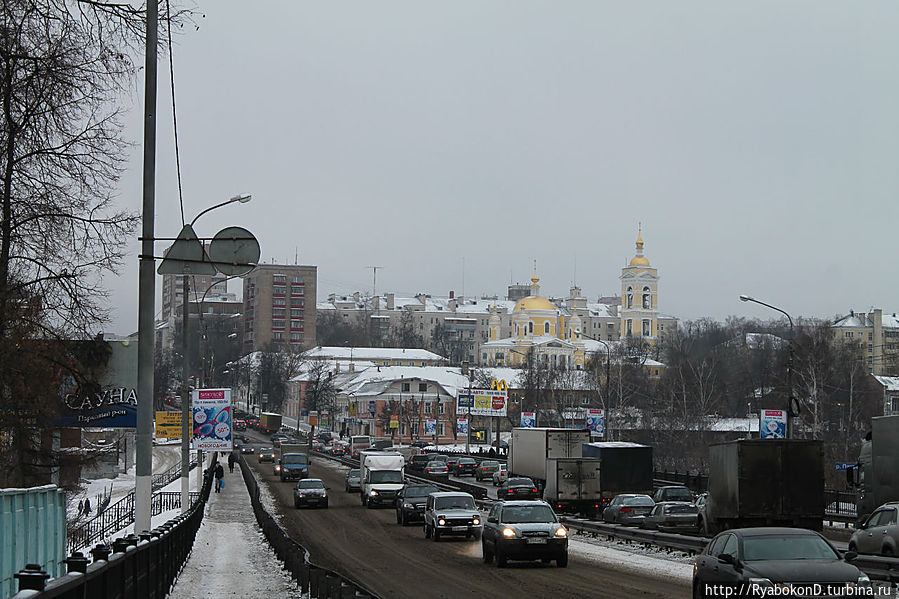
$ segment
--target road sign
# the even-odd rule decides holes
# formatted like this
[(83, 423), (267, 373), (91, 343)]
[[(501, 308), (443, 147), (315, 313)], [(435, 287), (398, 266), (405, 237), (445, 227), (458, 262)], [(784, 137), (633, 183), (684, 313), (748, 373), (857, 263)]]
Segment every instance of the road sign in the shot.
[(209, 256), (216, 269), (223, 274), (233, 276), (246, 274), (254, 268), (261, 255), (260, 244), (252, 233), (242, 227), (228, 227), (216, 233), (209, 246)]
[(156, 414), (156, 438), (181, 438), (182, 424), (182, 413), (174, 411), (158, 411)]
[(183, 274), (187, 273), (197, 275), (203, 274), (208, 275), (216, 275), (216, 268), (210, 261), (203, 246), (190, 224), (185, 224), (177, 238), (166, 254), (157, 270), (158, 274)]
[(835, 471), (845, 471), (851, 467), (856, 466), (857, 462), (835, 462)]

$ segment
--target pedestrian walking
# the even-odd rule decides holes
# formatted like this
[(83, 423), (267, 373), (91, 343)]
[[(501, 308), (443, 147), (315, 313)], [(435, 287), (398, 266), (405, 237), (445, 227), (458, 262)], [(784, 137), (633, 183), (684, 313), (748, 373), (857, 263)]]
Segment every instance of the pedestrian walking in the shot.
[(232, 452), (230, 452), (228, 458), (229, 472), (232, 473), (234, 472), (234, 466), (236, 461), (235, 454)]
[(214, 473), (215, 480), (215, 492), (219, 493), (221, 490), (224, 474), (224, 470), (223, 466), (219, 463), (217, 463)]

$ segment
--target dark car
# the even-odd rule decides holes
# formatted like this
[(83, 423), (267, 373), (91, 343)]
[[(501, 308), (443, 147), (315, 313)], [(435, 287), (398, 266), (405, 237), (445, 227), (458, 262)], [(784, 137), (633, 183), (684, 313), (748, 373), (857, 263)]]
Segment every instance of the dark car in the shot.
[(448, 468), (451, 473), (456, 473), (456, 466), (461, 458), (460, 456), (446, 456), (446, 464)]
[(636, 525), (640, 525), (647, 514), (650, 513), (655, 504), (650, 496), (643, 494), (621, 494), (612, 499), (610, 503), (603, 511), (603, 521), (605, 522)]
[(359, 468), (349, 469), (346, 475), (345, 482), (345, 488), (346, 492), (357, 492), (361, 490), (361, 472)]
[(266, 462), (274, 462), (276, 458), (276, 453), (273, 448), (269, 447), (262, 447), (257, 454), (259, 463)]
[(412, 447), (423, 448), (428, 447), (434, 445), (434, 443), (429, 441), (424, 441), (418, 440), (420, 441), (415, 441), (410, 444)]
[[(698, 598), (730, 595), (740, 589), (752, 596), (774, 596), (778, 593), (787, 596), (849, 596), (848, 592), (855, 587), (870, 587), (870, 578), (849, 562), (858, 554), (849, 551), (844, 559), (828, 540), (816, 532), (797, 528), (771, 528), (732, 529), (718, 534), (697, 557), (694, 568), (693, 583), (693, 595)], [(783, 593), (785, 585), (793, 585), (789, 593)]]
[(479, 481), (486, 479), (492, 478), (494, 472), (498, 470), (500, 466), (499, 462), (495, 460), (482, 460), (475, 471), (475, 478)]
[(432, 477), (449, 478), (449, 470), (445, 462), (441, 461), (431, 461), (425, 466), (424, 473)]
[(327, 490), (322, 480), (308, 478), (299, 481), (295, 488), (294, 501), (295, 509), (304, 506), (328, 507), (328, 501)]
[(545, 501), (511, 501), (497, 503), (490, 510), (482, 535), (482, 547), (484, 563), (491, 563), (495, 557), (498, 567), (505, 567), (508, 559), (521, 560), (541, 560), (545, 563), (555, 560), (558, 567), (566, 567), (568, 562), (568, 531), (559, 521), (552, 509)]
[(645, 516), (641, 524), (641, 528), (663, 530), (686, 530), (696, 533), (698, 524), (698, 509), (695, 504), (684, 502), (662, 502), (656, 504), (650, 513)]
[(890, 502), (880, 506), (872, 513), (852, 536), (849, 542), (849, 549), (864, 554), (881, 554), (885, 556), (894, 556), (899, 555), (899, 524), (897, 524), (897, 515), (899, 515), (899, 502)]
[(472, 458), (465, 458), (463, 457), (458, 460), (452, 472), (457, 476), (466, 476), (464, 475), (474, 476), (477, 468), (477, 462)]
[(242, 444), (240, 447), (240, 453), (243, 454), (254, 454), (255, 452), (255, 448), (251, 445), (246, 444)]
[(411, 456), (408, 463), (408, 470), (415, 471), (422, 472), (426, 466), (429, 462), (433, 461), (432, 456), (428, 454), (420, 454)]
[(397, 523), (403, 526), (410, 522), (423, 520), (425, 507), (427, 502), (427, 498), (430, 493), (438, 492), (439, 490), (436, 486), (428, 484), (408, 484), (399, 491), (396, 500), (396, 507)]
[(438, 542), (443, 535), (463, 535), (469, 538), (473, 536), (477, 538), (481, 536), (482, 528), (481, 517), (475, 505), (474, 499), (470, 494), (462, 492), (436, 492), (428, 495), (424, 515), (424, 525), (425, 537)]
[(244, 420), (238, 419), (234, 419), (234, 430), (237, 431), (245, 431), (247, 427), (246, 421)]
[(693, 503), (694, 499), (692, 492), (685, 486), (679, 485), (675, 486), (665, 486), (658, 488), (652, 496), (653, 500), (657, 503), (661, 502), (674, 501)]
[(540, 495), (532, 480), (528, 478), (508, 478), (497, 490), (497, 498), (501, 500), (520, 499), (540, 499)]

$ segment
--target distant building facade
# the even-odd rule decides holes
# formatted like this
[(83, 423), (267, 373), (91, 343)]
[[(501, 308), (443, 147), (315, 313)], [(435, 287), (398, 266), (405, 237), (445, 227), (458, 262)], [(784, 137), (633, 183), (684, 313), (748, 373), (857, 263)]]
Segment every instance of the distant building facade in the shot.
[(894, 376), (899, 375), (899, 319), (895, 313), (885, 315), (880, 308), (864, 312), (851, 311), (848, 315), (836, 319), (831, 328), (836, 339), (845, 343), (854, 343), (860, 345), (865, 356), (869, 372), (878, 376), (887, 375)]
[(261, 264), (243, 278), (243, 353), (248, 353), (269, 347), (302, 349), (316, 346), (316, 312), (317, 266)]

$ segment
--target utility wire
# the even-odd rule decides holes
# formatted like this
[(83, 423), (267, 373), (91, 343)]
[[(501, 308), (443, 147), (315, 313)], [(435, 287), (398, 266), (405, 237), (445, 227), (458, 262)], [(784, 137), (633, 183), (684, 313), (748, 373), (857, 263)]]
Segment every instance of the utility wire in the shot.
[(172, 109), (176, 163), (179, 199), (179, 203), (182, 217), (182, 225), (186, 224), (185, 214), (183, 200), (181, 171), (180, 164), (179, 139), (178, 135), (174, 72), (173, 63), (172, 37), (171, 26), (171, 12), (169, 0), (166, 0), (166, 20), (168, 33), (167, 40), (169, 56), (170, 77), (171, 81)]

